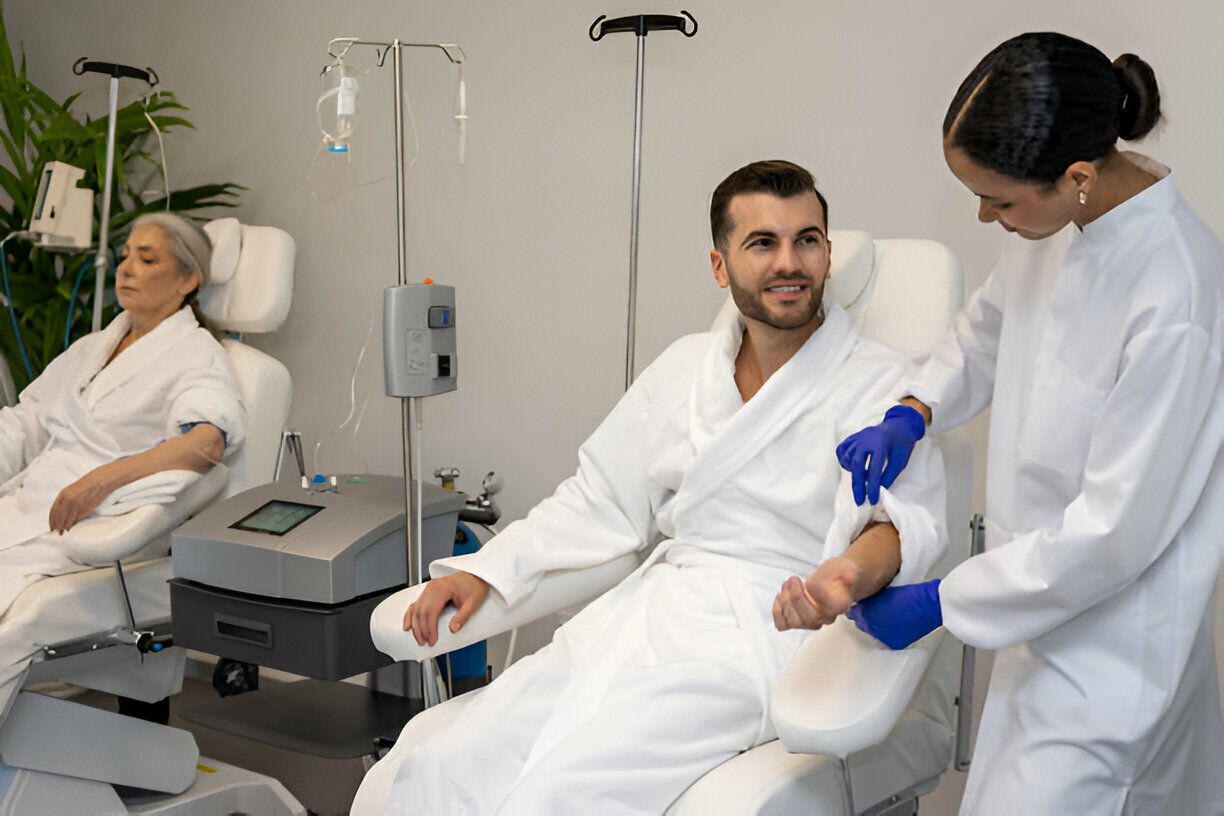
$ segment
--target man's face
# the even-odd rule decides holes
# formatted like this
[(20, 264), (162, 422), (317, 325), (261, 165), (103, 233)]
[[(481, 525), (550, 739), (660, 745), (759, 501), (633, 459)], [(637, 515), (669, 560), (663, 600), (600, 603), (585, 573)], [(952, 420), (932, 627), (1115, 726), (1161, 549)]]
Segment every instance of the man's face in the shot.
[(740, 194), (731, 200), (729, 209), (733, 226), (725, 249), (714, 248), (710, 254), (713, 274), (720, 287), (729, 288), (733, 299), (743, 317), (782, 331), (808, 327), (819, 313), (824, 285), (830, 266), (830, 244), (827, 237), (823, 210), (815, 194), (811, 192), (788, 198), (782, 198), (765, 193)]

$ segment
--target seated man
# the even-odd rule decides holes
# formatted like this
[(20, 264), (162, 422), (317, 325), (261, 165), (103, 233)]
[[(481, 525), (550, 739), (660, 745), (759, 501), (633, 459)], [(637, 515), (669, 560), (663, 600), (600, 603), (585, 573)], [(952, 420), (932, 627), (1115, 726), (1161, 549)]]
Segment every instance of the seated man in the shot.
[(653, 547), (641, 568), (558, 629), (550, 646), (519, 661), (464, 708), (449, 727), (414, 745), (411, 722), (395, 751), (370, 772), (353, 813), (428, 814), (660, 814), (693, 782), (728, 758), (773, 738), (769, 712), (772, 687), (808, 633), (792, 627), (826, 624), (888, 583), (920, 581), (944, 548), (942, 467), (936, 449), (921, 444), (904, 474), (877, 506), (856, 507), (833, 452), (838, 440), (891, 404), (907, 364), (898, 354), (858, 336), (844, 310), (821, 299), (831, 263), (825, 205), (809, 172), (787, 161), (754, 162), (730, 175), (713, 194), (711, 264), (716, 283), (730, 290), (742, 318), (722, 329), (680, 339), (646, 369), (580, 451), (578, 473), (476, 554), (434, 562), (431, 580), (403, 620), (419, 642), (436, 642), (438, 615), (449, 602), (458, 608), (451, 628), (457, 631), (493, 589), (511, 605), (526, 597), (546, 571), (588, 566)]
[[(208, 238), (188, 220), (171, 213), (155, 213), (136, 220), (116, 272), (116, 296), (123, 310), (105, 329), (80, 339), (54, 360), (22, 393), (16, 406), (0, 408), (0, 615), (4, 614), (25, 587), (42, 578), (80, 570), (62, 536), (92, 513), (117, 514), (151, 502), (168, 502), (199, 473), (205, 473), (241, 440), (246, 419), (225, 349), (198, 321), (192, 307), (197, 293), (207, 282), (211, 253)], [(5, 717), (18, 682), (36, 649), (27, 629), (0, 616), (0, 719)]]

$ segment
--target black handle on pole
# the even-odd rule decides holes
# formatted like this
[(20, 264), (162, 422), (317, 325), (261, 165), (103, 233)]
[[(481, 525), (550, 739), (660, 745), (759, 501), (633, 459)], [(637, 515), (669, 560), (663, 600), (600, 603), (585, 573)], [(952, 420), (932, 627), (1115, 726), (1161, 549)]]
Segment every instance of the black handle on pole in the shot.
[(78, 76), (88, 72), (105, 74), (115, 78), (131, 78), (143, 81), (152, 86), (158, 84), (158, 77), (152, 68), (141, 69), (127, 65), (102, 61), (93, 61), (83, 56), (73, 64), (73, 73)]
[[(678, 30), (687, 37), (693, 37), (698, 31), (697, 20), (686, 10), (680, 10), (683, 16), (655, 14), (632, 15), (608, 20), (606, 15), (600, 15), (592, 24), (589, 31), (591, 41), (598, 41), (608, 34), (622, 32), (632, 32), (639, 36), (646, 36), (650, 31), (663, 30)], [(691, 30), (687, 27), (691, 22)]]

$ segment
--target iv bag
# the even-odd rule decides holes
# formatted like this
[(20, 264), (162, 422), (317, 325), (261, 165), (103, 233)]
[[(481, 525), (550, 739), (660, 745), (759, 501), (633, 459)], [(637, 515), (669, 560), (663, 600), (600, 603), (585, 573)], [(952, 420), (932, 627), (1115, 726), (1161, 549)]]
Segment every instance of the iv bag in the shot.
[(386, 177), (383, 170), (373, 173), (368, 161), (363, 163), (355, 154), (352, 140), (357, 126), (359, 85), (358, 80), (359, 70), (340, 59), (322, 69), (320, 77), (321, 87), (316, 106), (316, 118), (322, 137), (311, 161), (306, 180), (312, 198), (319, 202), (333, 201), (349, 191), (381, 180)]
[(342, 61), (338, 60), (323, 69), (321, 77), (321, 92), (316, 105), (317, 121), (322, 134), (325, 150), (335, 153), (349, 153), (351, 148), (350, 142), (357, 125), (357, 103), (359, 87), (355, 71)]

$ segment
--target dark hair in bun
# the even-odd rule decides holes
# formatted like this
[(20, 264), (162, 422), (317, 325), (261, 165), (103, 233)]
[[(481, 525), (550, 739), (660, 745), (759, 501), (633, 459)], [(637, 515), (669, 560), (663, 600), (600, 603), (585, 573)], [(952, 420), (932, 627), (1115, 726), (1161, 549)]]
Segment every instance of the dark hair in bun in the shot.
[(1150, 65), (1134, 54), (1126, 53), (1114, 60), (1113, 65), (1117, 81), (1124, 93), (1120, 103), (1118, 133), (1121, 139), (1130, 141), (1142, 138), (1152, 131), (1161, 118), (1159, 90), (1154, 72)]
[(963, 150), (973, 161), (1015, 179), (1052, 184), (1075, 161), (1094, 161), (1114, 151), (1117, 139), (1133, 140), (1146, 136), (1160, 119), (1160, 96), (1152, 67), (1137, 56), (1127, 53), (1112, 63), (1095, 47), (1066, 35), (1048, 32), (1022, 34), (999, 45), (983, 58), (962, 83), (951, 102), (942, 127), (947, 145)]

